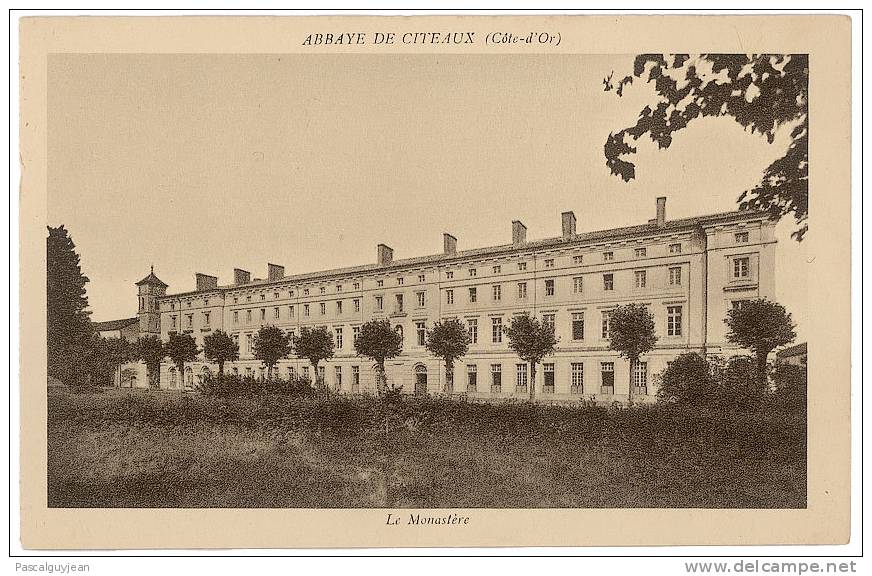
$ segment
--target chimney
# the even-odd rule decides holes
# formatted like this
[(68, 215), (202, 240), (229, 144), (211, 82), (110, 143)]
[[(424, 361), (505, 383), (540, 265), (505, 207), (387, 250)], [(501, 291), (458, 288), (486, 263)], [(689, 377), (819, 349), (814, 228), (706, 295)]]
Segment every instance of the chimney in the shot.
[(527, 229), (525, 225), (521, 222), (515, 219), (512, 223), (512, 244), (517, 245), (522, 244), (526, 242), (526, 233)]
[(284, 276), (284, 267), (279, 265), (268, 263), (268, 281), (281, 280)]
[(456, 237), (448, 233), (443, 233), (443, 239), (444, 255), (452, 255), (456, 253), (457, 241)]
[(234, 271), (234, 284), (238, 285), (245, 284), (249, 283), (251, 277), (250, 272), (241, 269), (235, 268)]
[(573, 211), (562, 212), (562, 235), (564, 239), (569, 239), (576, 235), (576, 218)]
[(379, 243), (377, 249), (378, 265), (382, 266), (386, 266), (391, 264), (393, 256), (393, 249), (382, 243)]
[(195, 273), (196, 291), (203, 291), (217, 289), (218, 278), (214, 276), (209, 275), (200, 273)]
[(656, 200), (657, 209), (656, 216), (656, 223), (658, 228), (664, 227), (666, 219), (666, 197), (658, 197)]

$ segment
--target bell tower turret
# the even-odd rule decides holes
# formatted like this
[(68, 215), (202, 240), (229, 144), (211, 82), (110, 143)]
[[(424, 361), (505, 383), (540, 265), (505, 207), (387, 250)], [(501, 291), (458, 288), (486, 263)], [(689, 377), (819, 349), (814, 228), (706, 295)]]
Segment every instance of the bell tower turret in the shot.
[(165, 295), (168, 285), (155, 276), (152, 265), (149, 275), (136, 283), (138, 290), (138, 308), (139, 330), (141, 336), (150, 335), (160, 337), (160, 313), (158, 306), (157, 299)]

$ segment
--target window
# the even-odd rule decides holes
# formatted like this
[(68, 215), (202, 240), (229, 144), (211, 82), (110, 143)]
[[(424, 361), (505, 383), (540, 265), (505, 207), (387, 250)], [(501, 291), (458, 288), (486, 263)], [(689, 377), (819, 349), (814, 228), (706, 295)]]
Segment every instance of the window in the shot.
[(544, 263), (545, 268), (553, 268), (554, 266), (554, 259), (546, 259), (545, 258)]
[(645, 288), (647, 280), (647, 272), (644, 270), (638, 270), (634, 272), (635, 283), (635, 287), (638, 289)]
[(502, 343), (502, 318), (496, 317), (492, 319), (492, 343)]
[(265, 293), (261, 293), (260, 295), (260, 299), (263, 301), (265, 301)]
[(583, 262), (583, 255), (574, 255), (573, 258), (573, 263), (576, 264), (582, 264)]
[(612, 291), (614, 288), (614, 275), (611, 273), (603, 275), (603, 291)]
[(667, 306), (667, 336), (682, 336), (682, 306)]
[(573, 277), (573, 292), (578, 294), (583, 292), (583, 277)]
[(471, 365), (467, 365), (467, 392), (477, 392), (477, 366), (473, 364)]
[(336, 291), (337, 293), (342, 292), (343, 288), (342, 284), (338, 284), (337, 286), (336, 284)]
[(171, 317), (171, 330), (175, 331), (176, 329), (176, 316), (174, 315), (172, 316)]
[(425, 322), (421, 321), (417, 321), (419, 322), (415, 322), (417, 337), (417, 342), (418, 346), (425, 346), (425, 341), (426, 333)]
[(571, 365), (571, 371), (570, 394), (583, 394), (584, 386), (584, 366), (582, 362), (573, 362)]
[(288, 309), (288, 313), (289, 319), (293, 319), (295, 314), (295, 308), (292, 304)]
[[(175, 304), (173, 303), (170, 304), (170, 309), (173, 310), (175, 310)], [(234, 300), (236, 300), (235, 298)]]
[(384, 283), (384, 281), (383, 279), (379, 279), (378, 281), (377, 279), (377, 287), (383, 287)]
[(321, 383), (325, 383), (325, 379), (326, 367), (322, 365), (318, 367), (318, 378)]
[(525, 271), (527, 268), (527, 263), (525, 262), (519, 262), (517, 266), (519, 271)]
[(247, 354), (251, 354), (252, 350), (253, 335), (249, 333), (250, 334), (246, 334), (246, 342), (245, 351)]
[(452, 271), (447, 271), (446, 274), (446, 278), (449, 279), (453, 279), (454, 275), (454, 272)]
[(477, 274), (477, 270), (474, 268), (470, 268), (468, 271), (468, 275), (471, 277), (475, 277)]
[(336, 311), (338, 315), (341, 315), (343, 311), (343, 301), (339, 299), (336, 303)]
[(501, 271), (501, 266), (499, 265), (494, 265), (492, 271), (495, 274), (499, 274)]
[(473, 303), (477, 302), (477, 289), (476, 287), (472, 287), (470, 288), (469, 289), (469, 303)]
[(633, 369), (633, 387), (640, 389), (645, 389), (647, 386), (647, 362), (639, 361), (635, 361)]
[(611, 251), (605, 251), (607, 252), (603, 252), (603, 261), (612, 261), (614, 258), (614, 253)]
[(339, 349), (343, 349), (343, 329), (344, 328), (340, 327), (335, 328), (335, 332), (336, 348)]
[(418, 282), (421, 283), (425, 282), (426, 278), (424, 274), (420, 274), (419, 276), (418, 274)]
[(246, 323), (251, 323), (252, 321), (252, 311), (253, 310), (249, 309), (247, 310), (246, 311)]
[(749, 257), (742, 257), (738, 258), (735, 258), (733, 262), (733, 278), (748, 278), (750, 274), (749, 267), (750, 269), (750, 261)]
[(572, 340), (584, 340), (584, 312), (573, 312), (572, 315)]
[(321, 285), (320, 289), (319, 289), (321, 294), (325, 294), (326, 292), (326, 287), (322, 286)]
[(553, 329), (555, 325), (555, 314), (551, 313), (547, 313), (549, 314), (543, 314), (542, 318), (543, 322), (543, 326), (544, 325), (550, 326)]
[(234, 311), (233, 314), (233, 324), (238, 324), (238, 319), (239, 321), (238, 315), (238, 311)]
[(320, 313), (321, 315), (325, 315), (326, 313), (326, 303), (322, 302), (319, 305)]
[(634, 256), (637, 258), (643, 258), (647, 256), (647, 250), (644, 246), (639, 248), (635, 248), (634, 252)]
[(681, 267), (670, 267), (669, 270), (669, 285), (673, 286), (677, 286), (681, 285)]
[(238, 350), (239, 342), (239, 334), (233, 334), (232, 339)]
[(342, 388), (342, 370), (341, 366), (335, 366), (335, 389), (340, 392)]
[(186, 328), (188, 329), (192, 329), (193, 327), (193, 314), (187, 314), (186, 317)]
[(308, 296), (310, 292), (308, 288), (304, 289), (304, 296)]
[(308, 317), (310, 314), (310, 305), (308, 304), (304, 304), (304, 316)]
[(354, 282), (353, 285), (353, 290), (359, 290), (361, 285), (360, 282)]
[(528, 378), (527, 369), (528, 368), (526, 363), (516, 364), (516, 372), (517, 376), (516, 381), (516, 392), (522, 393), (527, 391)]
[(309, 366), (303, 366), (302, 370), (303, 374), (303, 377), (308, 380), (310, 379), (310, 370)]
[(403, 294), (397, 294), (395, 295), (396, 307), (396, 312), (401, 314), (404, 310), (404, 301)]
[(525, 282), (521, 282), (519, 283), (518, 284), (518, 298), (522, 300), (527, 298), (527, 283)]
[(354, 311), (355, 313), (360, 312), (360, 299), (354, 299), (353, 302)]
[(555, 374), (554, 363), (544, 363), (543, 366), (543, 394), (553, 394), (554, 392)]
[(376, 308), (380, 311), (384, 309), (384, 303), (383, 296), (377, 296), (375, 298), (376, 304)]
[(351, 393), (359, 393), (360, 389), (360, 367), (356, 365), (351, 367), (352, 372)]
[(672, 254), (678, 254), (682, 252), (682, 247), (680, 243), (674, 243), (669, 245), (669, 253)]
[(425, 292), (421, 291), (423, 292), (417, 292), (416, 294), (417, 302), (417, 306), (422, 309), (425, 305)]
[(748, 300), (741, 300), (736, 300), (731, 303), (733, 309), (740, 309), (749, 301)]
[(403, 285), (404, 283), (404, 278), (402, 277), (398, 277), (397, 280), (397, 284), (399, 285)]
[(353, 332), (353, 342), (356, 342), (357, 339), (360, 334), (360, 328), (359, 326), (355, 326), (352, 328)]
[(404, 336), (403, 326), (398, 324), (395, 328), (396, 332), (399, 336), (402, 343)]
[(477, 344), (478, 336), (478, 326), (477, 319), (467, 319), (468, 330), (471, 344)]
[(603, 311), (602, 314), (601, 335), (602, 339), (606, 340), (610, 338), (610, 320), (612, 312), (611, 310), (607, 311)]
[(446, 290), (446, 303), (450, 305), (454, 305), (454, 291), (452, 290)]
[(501, 393), (501, 364), (491, 364), (491, 393)]
[(294, 297), (295, 293), (294, 290), (290, 290), (289, 293), (289, 297)]
[(251, 302), (252, 298), (251, 295), (247, 295), (246, 297), (246, 301), (249, 302)]
[(748, 243), (749, 239), (749, 233), (746, 231), (742, 232), (739, 232), (735, 234), (735, 242), (738, 243)]
[(545, 282), (545, 296), (554, 296), (555, 292), (555, 283), (554, 279), (546, 279)]
[(601, 394), (614, 394), (614, 362), (601, 362)]
[(493, 301), (500, 301), (501, 299), (501, 285), (497, 284), (492, 286), (492, 291)]

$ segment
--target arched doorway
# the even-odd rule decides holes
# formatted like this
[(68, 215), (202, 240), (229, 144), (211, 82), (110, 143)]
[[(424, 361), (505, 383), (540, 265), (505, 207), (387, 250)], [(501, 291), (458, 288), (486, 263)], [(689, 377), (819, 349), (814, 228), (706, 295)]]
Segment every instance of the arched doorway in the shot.
[(427, 368), (422, 364), (418, 364), (414, 366), (415, 386), (415, 395), (427, 395)]
[(185, 368), (185, 390), (193, 389), (194, 382), (193, 381), (193, 369), (189, 366)]
[(177, 388), (177, 372), (175, 367), (169, 367), (169, 388), (173, 389)]

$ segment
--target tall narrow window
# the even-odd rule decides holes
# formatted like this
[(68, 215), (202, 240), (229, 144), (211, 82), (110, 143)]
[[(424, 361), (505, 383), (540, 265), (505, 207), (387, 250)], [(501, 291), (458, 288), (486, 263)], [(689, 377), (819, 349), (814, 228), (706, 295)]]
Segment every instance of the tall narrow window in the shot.
[(335, 332), (336, 348), (340, 350), (343, 348), (343, 329), (344, 328), (340, 327), (335, 328)]
[(478, 336), (478, 324), (477, 319), (471, 318), (473, 319), (467, 319), (468, 330), (471, 344), (477, 344)]
[(555, 279), (546, 279), (545, 282), (545, 296), (554, 296), (555, 292)]
[(234, 311), (233, 314), (233, 324), (238, 324), (239, 317), (238, 315), (238, 311)]
[(338, 365), (335, 368), (335, 388), (338, 392), (342, 390), (342, 367)]
[(304, 304), (304, 316), (308, 317), (310, 314), (310, 305), (308, 304)]
[(681, 285), (681, 267), (669, 267), (669, 285), (673, 286), (677, 286)]
[(320, 312), (321, 315), (325, 315), (326, 313), (326, 303), (323, 302), (319, 304)]
[(614, 275), (611, 273), (603, 275), (603, 287), (604, 291), (612, 291), (614, 288)]
[(733, 278), (745, 278), (749, 277), (750, 273), (750, 261), (749, 257), (742, 257), (733, 259)]
[(555, 314), (553, 313), (542, 314), (542, 319), (543, 325), (548, 326), (553, 330), (555, 326)]
[(572, 336), (573, 340), (579, 341), (584, 339), (584, 312), (573, 312), (572, 315)]
[(454, 304), (454, 291), (452, 290), (446, 290), (446, 302), (449, 306)]
[(380, 311), (384, 309), (384, 301), (383, 296), (377, 296), (375, 297), (376, 305), (376, 309)]
[(417, 338), (417, 346), (425, 346), (426, 331), (425, 322), (421, 321), (415, 322)]
[(404, 301), (403, 294), (397, 294), (395, 295), (396, 303), (396, 312), (401, 313), (404, 311)]
[(497, 302), (501, 300), (501, 285), (497, 284), (492, 286), (492, 293), (493, 301)]
[(516, 392), (523, 393), (527, 392), (528, 378), (527, 369), (528, 367), (526, 363), (520, 363), (516, 365), (517, 380), (516, 378)]
[(469, 303), (473, 303), (477, 302), (477, 288), (475, 287), (471, 287), (468, 289), (469, 299)]
[(667, 336), (682, 336), (682, 306), (667, 306)]
[(502, 343), (502, 318), (496, 317), (492, 319), (492, 343)]
[(584, 366), (582, 362), (573, 362), (571, 365), (571, 379), (570, 394), (583, 394), (584, 390)]
[(519, 283), (518, 284), (518, 297), (521, 301), (522, 300), (527, 298), (527, 283), (525, 282), (521, 282)]
[(638, 270), (634, 272), (635, 283), (635, 287), (638, 289), (645, 288), (647, 281), (647, 272), (644, 270)]
[(477, 392), (477, 365), (471, 364), (467, 366), (467, 392)]
[(275, 307), (274, 310), (274, 319), (279, 319), (280, 317), (280, 309), (279, 307)]
[(343, 301), (339, 299), (336, 303), (336, 311), (338, 315), (341, 315), (343, 311)]
[(416, 293), (417, 302), (417, 306), (422, 309), (425, 305), (425, 292), (421, 291)]
[(646, 393), (647, 383), (647, 362), (641, 361), (635, 361), (633, 369), (633, 384), (634, 388), (640, 389), (642, 393)]
[(555, 365), (552, 363), (543, 363), (543, 394), (553, 394), (555, 390)]
[(355, 313), (360, 312), (360, 299), (354, 299), (353, 302), (354, 311)]
[(355, 365), (356, 366), (352, 366), (352, 371), (351, 392), (356, 394), (360, 392), (360, 367)]
[(501, 393), (501, 364), (491, 364), (491, 393)]
[(601, 394), (605, 394), (609, 395), (614, 394), (614, 362), (601, 362)]
[(601, 335), (602, 339), (606, 340), (610, 338), (610, 323), (611, 315), (612, 311), (602, 311), (602, 326)]
[(578, 294), (583, 292), (583, 277), (573, 277), (573, 292)]

